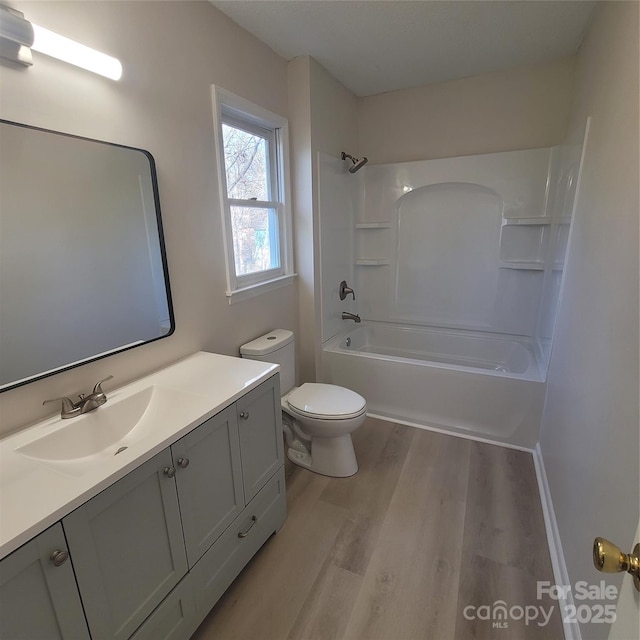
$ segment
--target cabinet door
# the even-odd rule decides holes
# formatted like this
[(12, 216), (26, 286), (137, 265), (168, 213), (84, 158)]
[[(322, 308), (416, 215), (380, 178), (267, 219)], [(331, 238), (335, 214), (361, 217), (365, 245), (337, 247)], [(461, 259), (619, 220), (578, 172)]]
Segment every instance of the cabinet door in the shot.
[(245, 503), (249, 502), (283, 463), (283, 439), (280, 394), (279, 375), (276, 375), (237, 401), (237, 406), (245, 499)]
[(235, 406), (231, 406), (204, 423), (172, 446), (173, 464), (177, 471), (176, 478), (188, 561), (191, 568), (244, 507), (239, 441)]
[(90, 640), (71, 563), (69, 558), (57, 567), (51, 557), (56, 552), (68, 552), (62, 528), (59, 523), (45, 531), (0, 562), (0, 639), (5, 640), (55, 640), (59, 639)]
[(171, 456), (168, 448), (144, 464), (63, 519), (64, 529), (74, 561), (74, 567), (92, 639), (126, 640), (132, 634), (186, 573), (187, 565)]

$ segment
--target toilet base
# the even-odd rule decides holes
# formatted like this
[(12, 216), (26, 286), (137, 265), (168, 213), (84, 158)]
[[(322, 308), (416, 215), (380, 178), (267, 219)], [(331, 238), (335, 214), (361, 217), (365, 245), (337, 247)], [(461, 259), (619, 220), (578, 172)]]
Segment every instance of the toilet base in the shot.
[(327, 438), (312, 438), (311, 445), (311, 454), (291, 448), (287, 450), (287, 456), (292, 463), (319, 474), (331, 477), (349, 477), (358, 472), (358, 466), (350, 433), (342, 436)]

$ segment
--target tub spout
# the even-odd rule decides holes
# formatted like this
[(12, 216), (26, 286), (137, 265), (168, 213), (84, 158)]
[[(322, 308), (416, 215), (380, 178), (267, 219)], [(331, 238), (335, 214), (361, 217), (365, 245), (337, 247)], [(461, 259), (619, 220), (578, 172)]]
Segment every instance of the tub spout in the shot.
[(343, 320), (352, 320), (357, 323), (361, 323), (361, 319), (359, 315), (350, 313), (348, 312), (342, 312), (341, 316)]

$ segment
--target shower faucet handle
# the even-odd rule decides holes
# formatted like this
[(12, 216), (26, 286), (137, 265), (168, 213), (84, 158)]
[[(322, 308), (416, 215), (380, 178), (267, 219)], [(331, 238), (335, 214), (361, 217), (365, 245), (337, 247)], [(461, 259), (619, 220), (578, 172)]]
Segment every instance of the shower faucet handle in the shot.
[(346, 280), (342, 280), (339, 286), (339, 294), (340, 300), (344, 300), (348, 295), (352, 295), (355, 301), (355, 293), (353, 289), (348, 286)]

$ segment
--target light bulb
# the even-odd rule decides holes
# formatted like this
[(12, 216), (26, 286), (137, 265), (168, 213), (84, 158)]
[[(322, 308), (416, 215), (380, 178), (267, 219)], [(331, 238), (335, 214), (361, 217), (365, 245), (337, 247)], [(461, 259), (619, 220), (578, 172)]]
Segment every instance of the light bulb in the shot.
[(119, 80), (122, 75), (122, 66), (119, 60), (113, 57), (81, 44), (35, 24), (33, 24), (34, 36), (34, 42), (31, 49), (93, 72), (114, 80)]

